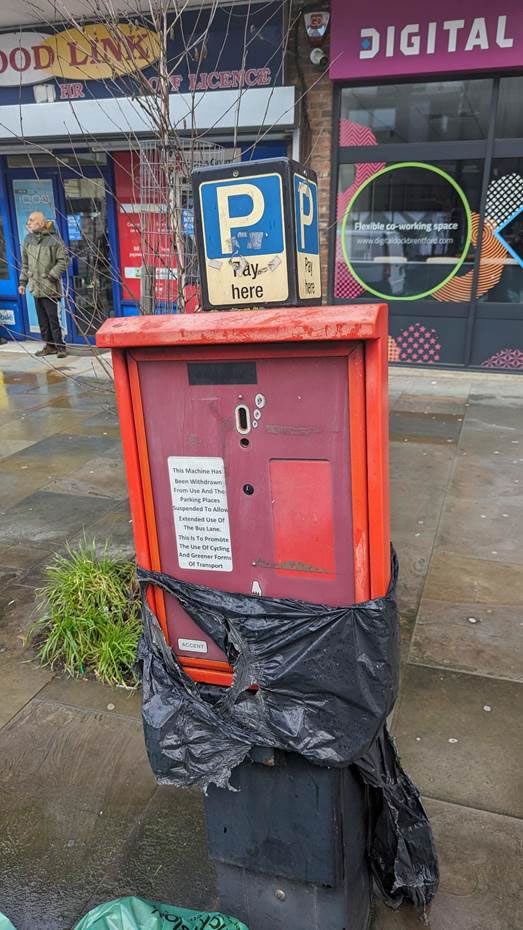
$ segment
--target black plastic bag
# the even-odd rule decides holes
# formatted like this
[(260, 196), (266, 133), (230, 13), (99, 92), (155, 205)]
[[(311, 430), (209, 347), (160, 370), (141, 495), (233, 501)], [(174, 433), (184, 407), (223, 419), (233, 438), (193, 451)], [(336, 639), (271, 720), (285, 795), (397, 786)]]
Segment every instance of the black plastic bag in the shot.
[(437, 890), (439, 881), (438, 863), (429, 820), (423, 807), (419, 793), (414, 784), (403, 770), (391, 736), (385, 726), (369, 751), (355, 761), (354, 765), (369, 790), (369, 858), (375, 881), (382, 896), (390, 907), (397, 908), (405, 901), (412, 903), (421, 917), (426, 918), (426, 910)]
[[(178, 581), (164, 574), (137, 569), (143, 596), (144, 633), (137, 656), (143, 683), (143, 720), (146, 746), (153, 771), (161, 784), (229, 787), (230, 773), (258, 746), (299, 753), (316, 765), (339, 766), (355, 764), (364, 782), (369, 786), (370, 812), (369, 856), (376, 882), (387, 903), (394, 907), (408, 899), (424, 915), (438, 885), (438, 868), (429, 821), (422, 806), (419, 793), (404, 771), (384, 724), (397, 696), (399, 677), (399, 623), (394, 593), (398, 567), (393, 553), (391, 583), (387, 596), (349, 607), (335, 608), (300, 601), (230, 593)], [(145, 591), (153, 583), (175, 597), (200, 628), (224, 651), (233, 669), (233, 684), (228, 690), (196, 684), (184, 673), (146, 602)]]
[(313, 763), (344, 767), (369, 750), (393, 706), (399, 686), (399, 627), (394, 593), (398, 561), (393, 557), (391, 588), (385, 597), (340, 609), (296, 600), (223, 592), (170, 578), (166, 574), (137, 570), (143, 590), (151, 582), (175, 597), (195, 622), (224, 651), (234, 671), (233, 684), (229, 689), (214, 689), (214, 701), (209, 699), (209, 690), (192, 682), (180, 667), (144, 599), (144, 636), (137, 655), (142, 667), (145, 741), (151, 764), (159, 782), (181, 786), (196, 785), (204, 789), (211, 783), (227, 788), (231, 770), (243, 760), (254, 746), (277, 748), (301, 754)]

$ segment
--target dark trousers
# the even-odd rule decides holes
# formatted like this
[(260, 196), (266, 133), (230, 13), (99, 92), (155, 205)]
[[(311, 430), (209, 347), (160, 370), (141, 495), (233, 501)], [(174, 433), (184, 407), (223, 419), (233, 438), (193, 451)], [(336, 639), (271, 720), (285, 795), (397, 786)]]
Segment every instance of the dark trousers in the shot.
[(44, 297), (40, 298), (35, 298), (35, 302), (39, 325), (42, 338), (47, 344), (58, 348), (64, 346), (64, 341), (62, 335), (58, 317), (58, 309), (57, 302), (49, 298)]

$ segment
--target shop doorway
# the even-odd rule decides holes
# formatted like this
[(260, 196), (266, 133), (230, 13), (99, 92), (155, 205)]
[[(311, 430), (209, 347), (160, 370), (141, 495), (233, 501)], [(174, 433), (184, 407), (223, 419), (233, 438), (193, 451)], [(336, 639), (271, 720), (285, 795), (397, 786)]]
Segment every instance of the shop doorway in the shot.
[[(38, 209), (54, 222), (70, 253), (71, 261), (64, 279), (64, 297), (59, 306), (62, 329), (67, 342), (75, 344), (92, 343), (97, 329), (106, 318), (116, 313), (119, 297), (115, 283), (113, 257), (114, 227), (109, 168), (87, 166), (70, 167), (65, 166), (66, 158), (49, 156), (40, 156), (37, 165), (35, 156), (17, 156), (8, 160), (7, 183), (10, 190), (13, 214), (13, 227), (16, 232), (15, 262), (19, 273), (23, 240), (27, 232), (26, 223), (30, 213)], [(39, 331), (34, 300), (27, 291), (25, 297), (19, 297), (21, 313), (26, 334), (36, 337)]]
[(91, 339), (104, 320), (112, 314), (113, 298), (113, 279), (107, 218), (107, 192), (104, 178), (73, 177), (63, 179), (65, 216), (70, 252), (72, 256), (71, 269), (71, 312), (76, 328), (85, 340)]

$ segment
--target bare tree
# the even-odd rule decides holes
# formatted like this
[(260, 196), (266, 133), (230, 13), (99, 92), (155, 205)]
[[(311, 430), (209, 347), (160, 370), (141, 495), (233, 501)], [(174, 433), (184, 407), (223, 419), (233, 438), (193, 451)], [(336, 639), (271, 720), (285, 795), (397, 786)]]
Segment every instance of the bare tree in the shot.
[[(102, 64), (107, 98), (91, 97), (105, 114), (107, 99), (112, 100), (108, 130), (116, 137), (124, 136), (131, 154), (127, 165), (120, 165), (120, 172), (127, 172), (136, 212), (131, 214), (141, 252), (141, 312), (156, 312), (162, 293), (161, 310), (185, 312), (197, 292), (198, 271), (194, 240), (186, 225), (191, 207), (190, 176), (196, 166), (225, 160), (226, 151), (212, 142), (213, 126), (198, 130), (198, 116), (206, 95), (214, 91), (201, 91), (199, 77), (204, 70), (208, 42), (221, 4), (216, 0), (204, 8), (197, 8), (186, 0), (128, 0), (122, 10), (111, 0), (40, 0), (25, 0), (25, 5), (48, 33), (69, 29), (77, 49), (75, 68), (80, 80), (93, 81), (85, 53), (93, 46), (93, 24), (104, 29), (104, 51), (97, 50), (97, 61)], [(119, 270), (117, 256), (111, 256), (102, 235), (90, 233), (82, 238), (89, 253), (95, 294), (73, 294), (69, 285), (67, 307), (86, 342), (109, 310), (107, 303), (111, 285), (116, 281), (125, 296), (132, 296), (129, 283)], [(263, 38), (263, 31), (276, 14), (286, 13), (281, 48), (268, 47), (267, 66), (273, 70), (267, 113), (274, 87), (280, 82), (282, 65), (300, 13), (291, 0), (257, 5), (250, 0), (243, 0), (242, 63), (244, 72), (251, 43)], [(80, 180), (87, 177), (77, 146), (77, 135), (100, 151), (104, 144), (83, 126), (74, 101), (70, 101), (79, 132), (69, 138), (72, 155), (55, 157)], [(141, 28), (147, 36), (142, 41), (149, 61), (156, 63), (154, 80), (142, 67), (130, 67), (136, 45), (136, 34)], [(173, 105), (180, 69), (193, 74), (189, 93), (184, 95), (185, 109), (181, 118)], [(248, 86), (240, 79), (231, 109), (234, 120), (232, 139), (234, 147), (238, 140), (240, 105)], [(23, 128), (20, 138), (24, 143), (38, 177), (39, 155), (51, 153), (49, 148), (26, 137)], [(216, 68), (230, 41), (235, 2), (227, 9), (225, 27)], [(57, 65), (67, 77), (67, 63), (63, 46), (57, 41), (54, 48)], [(175, 31), (182, 37), (181, 50), (175, 58), (170, 57), (171, 38)], [(251, 149), (272, 130), (265, 118), (258, 129)], [(141, 113), (143, 134), (129, 118), (129, 100), (134, 114)], [(117, 210), (129, 209), (113, 192), (109, 192), (117, 201)], [(188, 28), (185, 14), (190, 10), (196, 13)], [(218, 108), (216, 126), (223, 115), (223, 108)]]

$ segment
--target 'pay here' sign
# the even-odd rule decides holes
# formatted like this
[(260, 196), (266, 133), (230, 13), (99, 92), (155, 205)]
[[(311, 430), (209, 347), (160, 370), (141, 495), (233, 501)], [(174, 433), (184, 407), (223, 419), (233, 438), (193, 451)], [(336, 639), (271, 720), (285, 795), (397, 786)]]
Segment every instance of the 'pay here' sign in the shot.
[(318, 216), (316, 183), (307, 172), (284, 158), (198, 170), (193, 175), (196, 226), (202, 281), (202, 302), (205, 309), (228, 309), (269, 305), (291, 305), (299, 303), (317, 303), (321, 298), (318, 229)]

